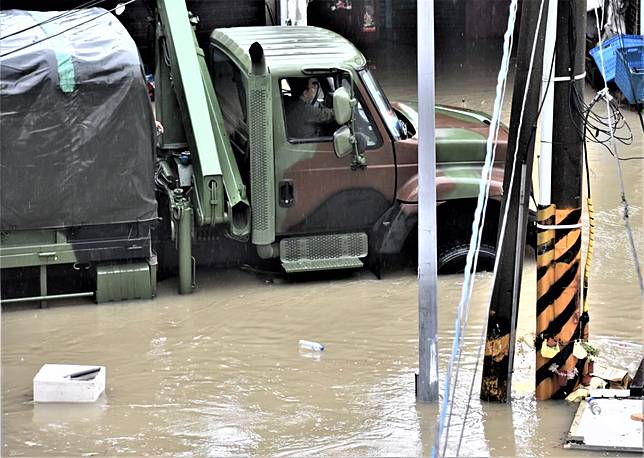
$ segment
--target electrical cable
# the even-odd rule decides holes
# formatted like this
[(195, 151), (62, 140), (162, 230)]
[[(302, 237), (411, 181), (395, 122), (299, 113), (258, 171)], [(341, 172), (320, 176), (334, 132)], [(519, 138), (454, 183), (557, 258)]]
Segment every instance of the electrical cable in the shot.
[(28, 48), (39, 44), (50, 39), (63, 34), (69, 31), (82, 26), (116, 10), (118, 8), (124, 7), (138, 0), (130, 0), (120, 4), (115, 7), (89, 19), (81, 23), (76, 24), (70, 27), (59, 32), (48, 36), (44, 38), (28, 44), (19, 48), (17, 48), (0, 55), (0, 59), (10, 55), (24, 50)]
[[(504, 37), (504, 51), (501, 68), (497, 80), (497, 85), (495, 105), (486, 146), (487, 151), (485, 164), (482, 170), (482, 179), (479, 186), (479, 195), (472, 225), (472, 232), (466, 264), (462, 293), (454, 328), (455, 332), (452, 351), (449, 362), (444, 387), (443, 400), (432, 455), (435, 456), (440, 449), (443, 428), (445, 423), (450, 394), (450, 382), (454, 361), (459, 358), (459, 345), (462, 346), (464, 331), (469, 313), (469, 303), (472, 294), (474, 278), (482, 236), (483, 227), (489, 194), (489, 187), (500, 126), (500, 115), (509, 69), (509, 61), (518, 0), (511, 0), (508, 28)], [(447, 436), (442, 453), (444, 457), (447, 444)], [(450, 409), (450, 418), (453, 410), (453, 402)], [(498, 263), (498, 255), (494, 263)]]
[[(524, 91), (520, 115), (519, 118), (518, 132), (520, 132), (522, 127), (533, 65), (535, 56), (538, 39), (538, 33), (542, 18), (544, 6), (544, 0), (542, 0), (538, 19), (535, 30), (535, 36), (533, 42), (528, 73), (526, 80), (526, 86)], [(473, 392), (476, 375), (485, 343), (485, 337), (489, 319), (489, 314), (488, 312), (482, 331), (473, 375), (469, 390), (468, 397), (471, 398)], [(517, 163), (519, 142), (517, 142), (514, 153), (510, 181), (506, 198), (507, 202), (511, 199), (513, 192), (513, 187)], [(509, 213), (509, 206), (506, 205), (499, 234), (499, 241), (497, 249), (497, 253), (501, 252), (503, 246)], [(500, 260), (500, 256), (496, 255), (493, 273), (492, 285), (496, 282)], [(465, 428), (462, 427), (456, 454), (458, 457), (462, 442)], [(467, 403), (464, 419), (466, 419), (469, 412), (470, 404)], [(491, 303), (493, 293), (493, 285), (490, 293), (488, 303)]]
[(586, 324), (589, 320), (589, 313), (588, 295), (590, 271), (591, 267), (594, 248), (595, 236), (595, 220), (594, 209), (592, 201), (591, 192), (590, 174), (588, 156), (588, 152), (585, 137), (583, 144), (587, 191), (587, 197), (586, 201), (588, 213), (589, 226), (587, 250), (586, 251), (586, 261), (584, 266), (584, 270), (582, 288), (582, 300), (583, 304), (581, 317), (579, 321), (579, 331), (578, 338), (580, 341), (583, 337)]
[[(628, 203), (626, 198), (624, 181), (620, 161), (618, 160), (614, 163), (616, 163), (617, 172), (620, 185), (620, 193), (623, 206), (623, 217), (630, 246), (631, 252), (635, 266), (640, 288), (640, 294), (644, 296), (644, 282), (637, 252), (635, 245), (631, 227), (629, 221), (629, 210)], [(601, 53), (602, 40), (600, 34), (600, 60), (602, 68), (602, 73), (605, 74), (605, 66), (602, 51)], [(615, 156), (618, 157), (616, 147), (612, 133), (612, 129), (610, 129), (611, 133), (611, 145), (614, 150)], [(594, 9), (597, 22), (599, 22), (597, 10)], [(610, 112), (610, 105), (607, 99), (607, 112)], [(604, 90), (608, 92), (608, 87), (604, 78), (605, 85)]]
[(63, 18), (76, 12), (76, 10), (83, 8), (89, 8), (101, 3), (105, 2), (107, 0), (90, 0), (69, 10), (65, 11), (58, 15), (49, 18), (41, 22), (37, 23), (25, 28), (0, 37), (0, 41), (13, 36), (23, 33), (27, 31), (35, 28), (40, 27), (50, 22)]
[[(478, 255), (482, 238), (482, 234), (485, 221), (487, 206), (489, 198), (489, 184), (486, 189), (486, 193), (482, 211), (483, 219), (478, 226), (478, 239), (476, 249), (474, 255), (474, 266), (468, 271), (469, 275), (473, 275), (477, 269)], [(452, 390), (452, 400), (455, 396), (455, 392), (458, 381), (460, 370), (461, 353), (459, 352), (457, 359), (455, 378)], [(462, 329), (459, 340), (459, 348), (462, 348), (464, 341), (464, 332), (469, 314), (469, 307), (468, 307), (461, 325)], [(452, 414), (452, 410), (450, 407), (450, 414), (448, 420), (448, 426), (446, 430), (446, 436), (443, 454), (445, 454), (451, 421)], [(505, 91), (507, 83), (507, 72), (501, 91), (501, 97), (499, 106), (502, 106), (505, 95)], [(501, 126), (499, 120), (497, 120), (494, 142), (495, 148), (498, 141), (498, 136)], [(472, 293), (474, 280), (471, 276), (471, 285), (467, 300), (468, 306)], [(491, 179), (492, 168), (490, 168), (485, 181), (489, 183)], [(513, 40), (513, 36), (510, 36), (509, 49), (512, 50)], [(494, 159), (496, 150), (494, 149), (492, 153), (492, 162)], [(489, 124), (494, 126), (494, 120)], [(461, 432), (462, 434), (464, 430), (464, 423)], [(476, 223), (473, 223), (473, 230), (476, 225)], [(460, 450), (460, 440), (458, 450)], [(465, 418), (468, 416), (466, 412)]]
[[(622, 29), (622, 25), (621, 21), (615, 19), (615, 13), (616, 11), (623, 16), (628, 8), (628, 3), (626, 3), (626, 6), (622, 6), (622, 9), (615, 8), (614, 0), (612, 0), (614, 5), (613, 12), (613, 19), (617, 26), (618, 32), (620, 39), (621, 48), (624, 48), (624, 44), (623, 37), (625, 34), (625, 30)], [(631, 92), (635, 100), (636, 110), (637, 111), (643, 134), (644, 132), (644, 120), (642, 114), (643, 108), (639, 103), (633, 82), (632, 78), (629, 77), (629, 81), (631, 89)]]
[[(539, 108), (537, 112), (536, 119), (538, 119), (541, 113), (546, 99), (545, 94), (548, 90), (552, 81), (552, 71), (554, 67), (556, 52), (553, 52), (552, 58), (550, 64), (550, 68), (548, 74), (549, 75), (545, 90)], [(458, 379), (460, 367), (460, 354), (458, 359), (456, 374), (454, 383), (454, 387), (452, 393), (452, 397), (454, 397), (456, 387), (458, 383)], [(531, 130), (529, 139), (527, 143), (528, 149), (533, 140), (537, 130), (536, 123)], [(448, 421), (448, 425), (446, 435), (446, 442), (449, 430), (449, 425), (451, 421), (451, 413)], [(531, 188), (530, 195), (536, 206), (536, 200), (533, 193)], [(459, 444), (458, 448), (460, 451), (460, 445), (462, 441), (462, 433), (459, 440)], [(471, 396), (472, 392), (470, 391), (469, 395)], [(465, 430), (462, 428), (462, 432)]]
[[(585, 120), (583, 125), (578, 124), (576, 117), (570, 116), (573, 124), (584, 141), (590, 141), (604, 146), (611, 155), (620, 161), (644, 159), (644, 156), (636, 156), (624, 158), (615, 155), (608, 143), (613, 140), (617, 140), (623, 144), (630, 145), (633, 141), (633, 135), (631, 129), (614, 100), (608, 96), (608, 91), (607, 87), (600, 91), (589, 105), (585, 103), (583, 95), (579, 93), (577, 86), (571, 80), (570, 94), (571, 98), (570, 103), (571, 111), (576, 112), (579, 118)], [(576, 52), (576, 20), (571, 16), (569, 27), (571, 32), (569, 37), (571, 62), (570, 67), (572, 67), (573, 57)], [(605, 96), (610, 108), (605, 118), (597, 114), (592, 109), (601, 96)], [(600, 23), (597, 11), (595, 10), (598, 31), (601, 39), (601, 32)], [(628, 134), (622, 137), (616, 133), (625, 128)], [(577, 0), (572, 0), (574, 6)], [(602, 24), (604, 11), (602, 9)], [(603, 141), (600, 136), (606, 137)], [(613, 21), (617, 20), (613, 16)]]

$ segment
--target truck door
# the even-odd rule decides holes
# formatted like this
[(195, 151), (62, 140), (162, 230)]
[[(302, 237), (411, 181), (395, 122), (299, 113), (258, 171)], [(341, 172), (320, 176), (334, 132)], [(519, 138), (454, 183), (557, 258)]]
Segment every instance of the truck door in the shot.
[[(335, 156), (333, 145), (333, 133), (338, 127), (329, 111), (333, 90), (342, 83), (337, 74), (317, 74), (313, 77), (275, 78), (273, 90), (279, 95), (279, 102), (273, 104), (275, 154), (276, 212), (276, 235), (336, 233), (368, 230), (391, 204), (394, 197), (395, 175), (393, 160), (393, 144), (371, 101), (361, 85), (355, 86), (355, 94), (359, 103), (356, 109), (356, 130), (365, 134), (367, 141), (366, 152), (367, 164), (365, 168), (351, 169), (351, 156), (340, 159)], [(310, 120), (311, 115), (321, 122), (316, 125)], [(314, 94), (310, 100), (300, 92), (306, 87), (309, 99)]]

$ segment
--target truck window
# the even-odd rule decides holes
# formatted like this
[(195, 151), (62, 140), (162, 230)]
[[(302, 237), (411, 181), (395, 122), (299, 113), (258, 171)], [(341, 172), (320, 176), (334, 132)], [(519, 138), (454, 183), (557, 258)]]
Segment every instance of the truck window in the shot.
[(331, 97), (333, 88), (329, 87), (328, 78), (322, 77), (296, 77), (281, 80), (282, 96), (287, 136), (289, 140), (294, 142), (313, 141), (331, 141), (333, 133), (338, 127), (335, 121), (333, 110), (327, 103), (325, 99)]
[[(334, 133), (339, 127), (335, 120), (332, 105), (333, 94), (338, 79), (336, 74), (311, 77), (284, 78), (280, 83), (286, 125), (287, 139), (292, 143), (332, 141)], [(364, 134), (367, 139), (367, 149), (379, 145), (380, 141), (378, 134), (368, 113), (364, 109), (359, 97), (355, 111), (356, 131)], [(347, 80), (343, 78), (343, 83)]]
[(246, 155), (248, 142), (248, 135), (245, 82), (239, 69), (220, 49), (213, 48), (210, 73), (224, 119), (224, 124), (236, 153)]

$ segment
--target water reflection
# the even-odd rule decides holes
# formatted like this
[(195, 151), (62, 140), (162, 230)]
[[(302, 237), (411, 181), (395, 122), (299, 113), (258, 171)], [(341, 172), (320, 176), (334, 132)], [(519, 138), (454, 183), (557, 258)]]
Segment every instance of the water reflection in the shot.
[[(393, 271), (378, 281), (367, 271), (299, 283), (277, 278), (269, 284), (255, 275), (235, 271), (199, 273), (199, 287), (192, 296), (176, 296), (176, 280), (161, 282), (157, 300), (98, 306), (77, 301), (73, 307), (56, 306), (45, 310), (4, 310), (2, 318), (2, 455), (45, 455), (116, 454), (198, 456), (260, 455), (429, 456), (437, 418), (436, 406), (415, 403), (413, 374), (417, 368), (417, 283), (414, 271)], [(508, 405), (483, 404), (478, 400), (479, 378), (475, 379), (473, 397), (469, 396), (491, 282), (490, 274), (479, 274), (475, 288), (449, 436), (447, 454), (454, 454), (462, 437), (459, 454), (509, 456), (581, 455), (560, 447), (576, 407), (560, 402), (536, 402), (533, 393), (534, 355), (530, 340), (534, 330), (535, 266), (529, 259), (525, 266), (519, 322), (512, 402)], [(599, 149), (591, 150), (598, 239), (591, 279), (591, 339), (601, 350), (600, 361), (633, 371), (642, 353), (642, 309), (621, 219), (617, 178), (612, 159)], [(41, 406), (31, 403), (31, 380), (43, 363), (85, 363), (89, 361), (108, 366), (107, 394), (97, 406)], [(489, 111), (496, 74), (485, 59), (473, 53), (466, 71), (438, 69), (437, 101), (460, 105), (464, 94), (469, 107)], [(458, 275), (439, 278), (441, 378), (445, 371), (462, 280)], [(374, 70), (391, 98), (415, 98), (415, 71), (384, 64)], [(642, 246), (642, 161), (623, 163), (638, 248)], [(301, 352), (297, 345), (301, 338), (325, 343), (325, 353)], [(631, 148), (642, 151), (641, 135)], [(633, 126), (638, 125), (633, 113), (625, 113)]]

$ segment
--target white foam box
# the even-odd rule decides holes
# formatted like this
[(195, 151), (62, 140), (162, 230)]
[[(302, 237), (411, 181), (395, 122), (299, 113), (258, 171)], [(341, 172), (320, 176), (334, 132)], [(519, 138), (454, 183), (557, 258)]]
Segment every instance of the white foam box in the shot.
[[(106, 378), (106, 368), (102, 366), (44, 364), (33, 379), (33, 393), (35, 402), (57, 402), (80, 403), (91, 403), (96, 401), (105, 390)], [(95, 368), (101, 368), (94, 377), (88, 380), (82, 380), (86, 377), (80, 377), (72, 378), (71, 375), (85, 372)]]

